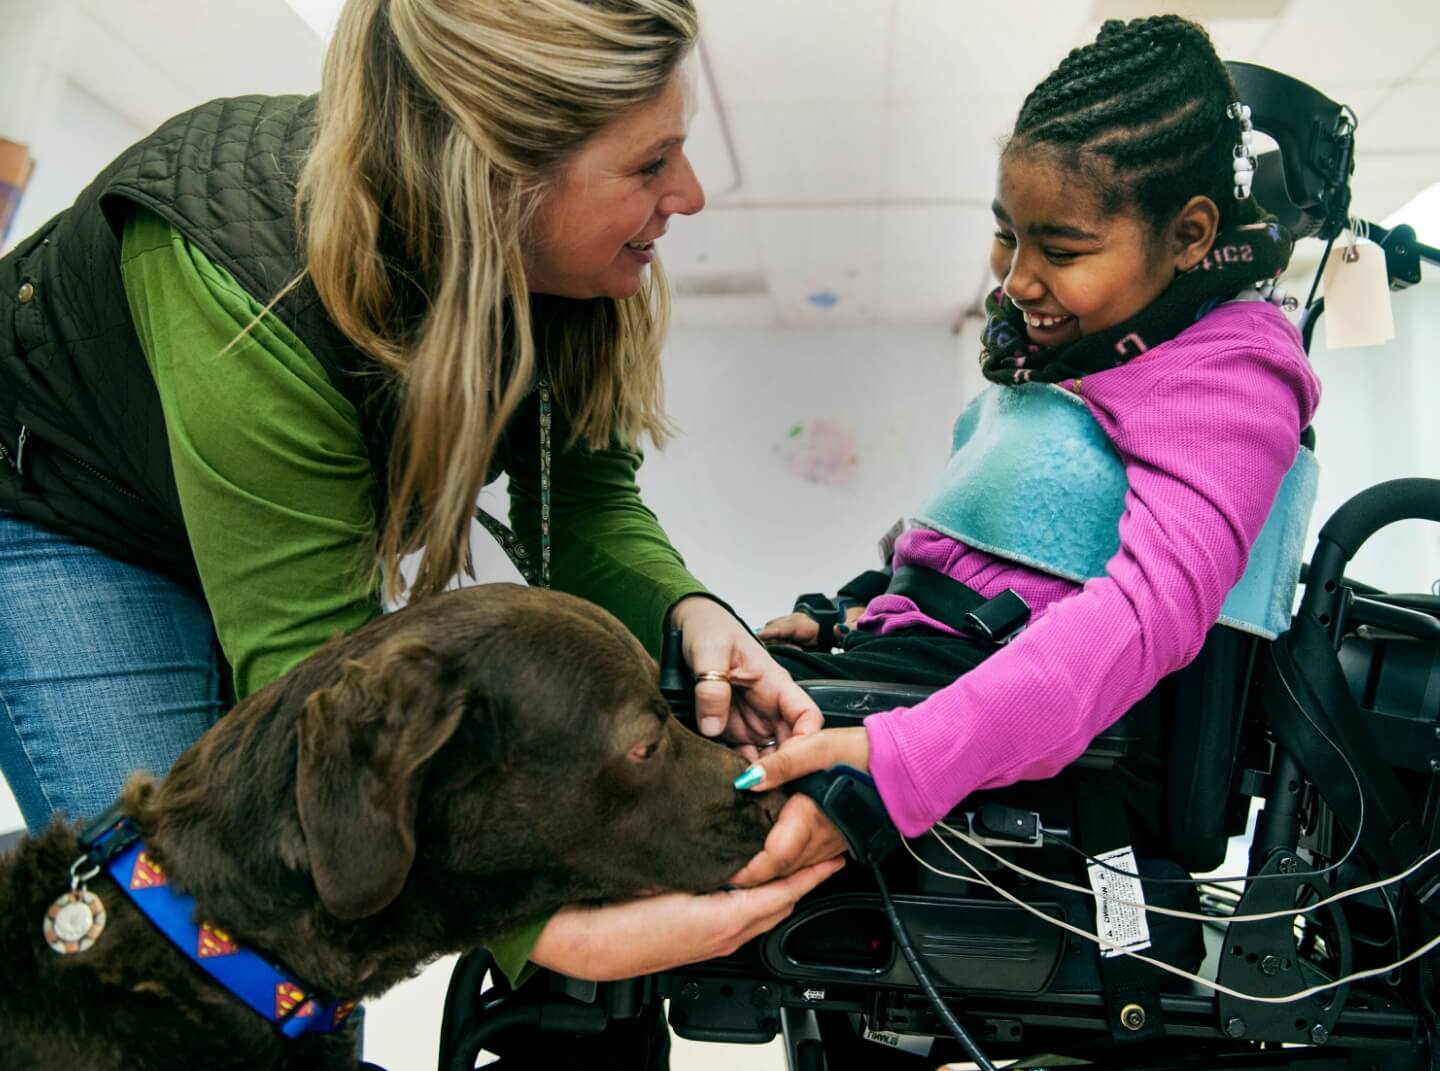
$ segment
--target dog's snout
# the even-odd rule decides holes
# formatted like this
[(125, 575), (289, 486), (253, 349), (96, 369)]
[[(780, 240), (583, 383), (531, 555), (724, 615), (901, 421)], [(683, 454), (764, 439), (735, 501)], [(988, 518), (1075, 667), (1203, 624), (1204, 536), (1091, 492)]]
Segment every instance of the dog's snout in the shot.
[(770, 791), (759, 795), (758, 802), (761, 812), (764, 817), (767, 828), (773, 826), (778, 819), (786, 798), (781, 791)]

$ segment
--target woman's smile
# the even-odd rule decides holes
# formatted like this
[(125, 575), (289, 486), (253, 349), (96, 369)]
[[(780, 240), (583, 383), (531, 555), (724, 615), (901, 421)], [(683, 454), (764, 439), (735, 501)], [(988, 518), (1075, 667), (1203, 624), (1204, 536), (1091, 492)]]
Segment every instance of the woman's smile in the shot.
[(625, 243), (624, 250), (643, 265), (648, 265), (655, 257), (655, 242), (666, 233), (663, 229), (660, 233), (649, 239), (637, 239)]

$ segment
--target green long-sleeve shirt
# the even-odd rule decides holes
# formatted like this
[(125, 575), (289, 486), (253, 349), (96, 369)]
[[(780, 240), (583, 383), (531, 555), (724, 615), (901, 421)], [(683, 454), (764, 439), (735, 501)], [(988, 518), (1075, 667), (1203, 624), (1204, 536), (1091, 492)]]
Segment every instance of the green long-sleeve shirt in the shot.
[[(368, 562), (376, 524), (372, 494), (374, 477), (356, 411), (297, 337), (166, 221), (146, 209), (137, 209), (123, 231), (121, 269), (131, 314), (160, 396), (185, 525), (222, 648), (234, 671), (237, 698), (244, 698), (292, 668), (336, 633), (350, 631), (383, 612)], [(664, 614), (681, 597), (703, 591), (640, 498), (635, 478), (642, 456), (633, 449), (566, 447), (568, 429), (556, 420), (551, 484), (552, 586), (597, 602), (618, 616), (653, 653), (658, 650)], [(509, 473), (512, 525), (537, 561), (540, 525), (538, 429), (515, 428), (518, 447)], [(492, 950), (509, 976), (515, 979), (544, 923), (540, 920)], [(223, 352), (252, 323), (244, 340)]]

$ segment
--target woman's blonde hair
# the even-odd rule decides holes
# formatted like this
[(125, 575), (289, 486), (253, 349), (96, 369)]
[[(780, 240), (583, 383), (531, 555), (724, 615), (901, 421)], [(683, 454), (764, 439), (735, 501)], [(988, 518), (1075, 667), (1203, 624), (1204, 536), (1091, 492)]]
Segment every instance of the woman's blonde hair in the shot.
[(324, 61), (316, 140), (299, 179), (299, 209), (308, 275), (338, 329), (379, 364), (398, 419), (389, 457), (387, 509), (379, 530), (377, 556), (387, 595), (399, 594), (401, 556), (423, 550), (410, 596), (428, 596), (469, 566), (469, 521), (505, 424), (542, 370), (576, 439), (598, 448), (614, 435), (631, 444), (645, 433), (661, 444), (668, 430), (662, 406), (659, 354), (668, 318), (668, 291), (657, 261), (644, 288), (632, 298), (579, 300), (529, 294), (525, 274), (526, 235), (547, 184), (586, 140), (633, 107), (657, 98), (692, 47), (698, 29), (692, 0), (349, 0)]

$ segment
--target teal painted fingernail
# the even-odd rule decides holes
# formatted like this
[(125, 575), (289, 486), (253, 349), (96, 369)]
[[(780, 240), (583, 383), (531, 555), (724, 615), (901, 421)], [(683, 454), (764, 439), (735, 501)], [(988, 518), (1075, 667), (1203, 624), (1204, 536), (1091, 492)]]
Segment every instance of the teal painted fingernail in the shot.
[(750, 767), (736, 778), (734, 782), (734, 788), (738, 790), (744, 790), (752, 788), (760, 784), (764, 779), (764, 767), (757, 764)]

